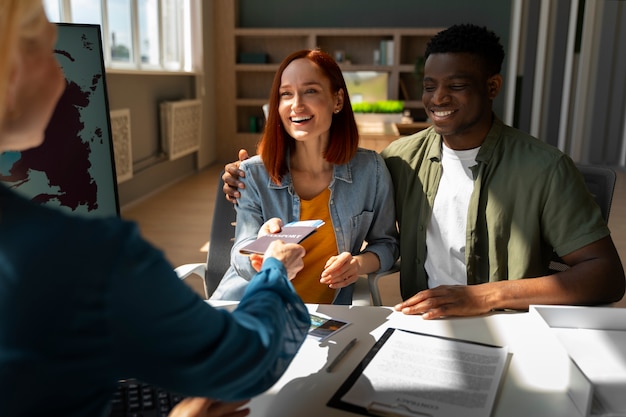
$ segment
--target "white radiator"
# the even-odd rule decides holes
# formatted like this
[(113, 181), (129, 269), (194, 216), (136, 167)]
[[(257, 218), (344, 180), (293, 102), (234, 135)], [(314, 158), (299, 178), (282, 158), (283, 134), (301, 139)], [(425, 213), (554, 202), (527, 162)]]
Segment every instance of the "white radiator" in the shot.
[(176, 159), (196, 151), (199, 149), (201, 129), (201, 100), (184, 100), (182, 101), (164, 102), (160, 104), (161, 127), (162, 133), (162, 144), (163, 148), (170, 160)]
[(110, 110), (111, 131), (113, 140), (114, 155), (117, 181), (118, 184), (132, 178), (133, 176), (133, 166), (132, 153), (131, 134), (130, 109)]

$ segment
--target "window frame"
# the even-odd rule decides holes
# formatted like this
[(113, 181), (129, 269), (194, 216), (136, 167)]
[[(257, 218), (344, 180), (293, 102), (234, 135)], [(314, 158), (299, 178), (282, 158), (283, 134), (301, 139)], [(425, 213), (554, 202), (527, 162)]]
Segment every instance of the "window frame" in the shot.
[[(163, 12), (164, 3), (171, 0), (157, 0), (158, 49), (159, 53), (158, 64), (142, 62), (141, 53), (141, 39), (139, 19), (139, 0), (129, 0), (130, 8), (131, 37), (132, 59), (127, 62), (113, 60), (111, 50), (111, 33), (109, 27), (108, 4), (109, 0), (91, 0), (100, 4), (101, 14), (101, 30), (104, 61), (107, 72), (116, 73), (127, 73), (148, 72), (152, 74), (197, 74), (202, 72), (202, 25), (197, 23), (194, 16), (202, 16), (202, 0), (174, 0), (180, 3), (181, 12), (176, 14), (177, 21), (173, 23), (178, 31), (178, 43), (176, 47), (178, 51), (178, 59), (174, 61), (176, 68), (171, 65), (167, 65), (165, 61), (164, 27)], [(60, 18), (59, 22), (74, 23), (85, 23), (72, 21), (72, 0), (47, 0), (46, 3), (53, 2), (58, 5)]]

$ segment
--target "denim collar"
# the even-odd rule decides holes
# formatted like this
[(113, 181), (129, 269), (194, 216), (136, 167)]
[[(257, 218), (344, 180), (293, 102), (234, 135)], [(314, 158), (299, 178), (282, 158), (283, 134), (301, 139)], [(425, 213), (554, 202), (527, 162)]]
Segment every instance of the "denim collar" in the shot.
[[(352, 176), (352, 160), (347, 163), (339, 165), (335, 164), (333, 168), (333, 179), (328, 187), (332, 186), (335, 180), (340, 180), (349, 183), (353, 183)], [(288, 172), (283, 176), (281, 184), (276, 183), (270, 178), (268, 178), (268, 188), (273, 189), (277, 189), (292, 188), (293, 183), (290, 171), (289, 159), (287, 154)]]

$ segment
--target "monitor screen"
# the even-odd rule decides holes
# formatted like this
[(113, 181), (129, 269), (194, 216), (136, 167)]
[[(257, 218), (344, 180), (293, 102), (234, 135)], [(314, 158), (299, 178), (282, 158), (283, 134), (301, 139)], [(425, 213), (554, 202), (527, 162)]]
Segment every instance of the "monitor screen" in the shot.
[(45, 132), (45, 140), (39, 147), (20, 152), (6, 152), (0, 155), (0, 179), (9, 187), (37, 202), (81, 215), (106, 217), (119, 215), (119, 206), (113, 149), (101, 38), (100, 25), (66, 24), (58, 23), (58, 38), (55, 48), (56, 57), (65, 74), (67, 85)]

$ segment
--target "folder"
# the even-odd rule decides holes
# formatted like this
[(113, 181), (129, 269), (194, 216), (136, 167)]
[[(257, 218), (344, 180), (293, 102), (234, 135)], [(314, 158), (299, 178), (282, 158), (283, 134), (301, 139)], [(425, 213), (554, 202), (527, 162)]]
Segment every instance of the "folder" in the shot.
[(490, 415), (504, 373), (510, 359), (507, 347), (497, 346), (392, 328), (388, 328), (385, 332), (328, 402), (328, 406), (368, 416), (413, 417), (483, 416)]

